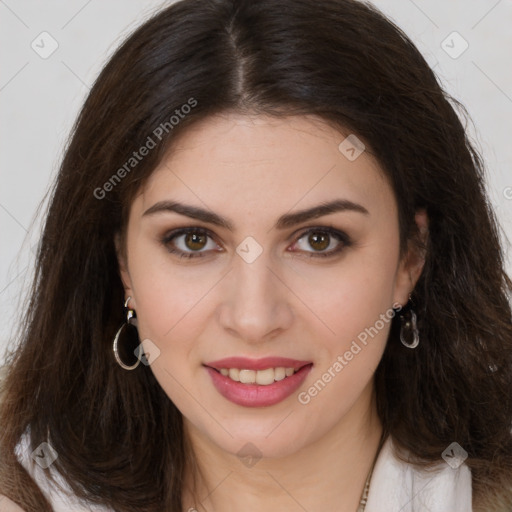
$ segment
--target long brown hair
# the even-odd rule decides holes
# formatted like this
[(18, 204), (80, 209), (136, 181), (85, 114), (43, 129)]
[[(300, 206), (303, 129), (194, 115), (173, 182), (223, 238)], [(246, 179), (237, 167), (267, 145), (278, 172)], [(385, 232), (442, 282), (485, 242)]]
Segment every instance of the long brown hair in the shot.
[[(483, 161), (469, 142), (458, 113), (466, 115), (464, 108), (446, 93), (415, 46), (402, 31), (370, 5), (353, 0), (182, 0), (165, 8), (135, 31), (119, 48), (98, 77), (78, 117), (54, 187), (37, 258), (35, 278), (23, 320), (23, 332), (11, 355), (1, 408), (0, 490), (29, 512), (51, 511), (51, 507), (15, 457), (14, 448), (28, 427), (32, 449), (47, 439), (59, 455), (52, 467), (64, 476), (76, 495), (121, 512), (181, 512), (181, 488), (187, 453), (181, 414), (165, 394), (149, 369), (143, 365), (129, 373), (119, 367), (112, 356), (112, 340), (123, 320), (123, 294), (113, 237), (124, 232), (132, 199), (179, 134), (207, 116), (227, 110), (284, 116), (310, 114), (319, 116), (344, 133), (357, 133), (385, 170), (398, 201), (401, 249), (414, 237), (414, 212), (425, 207), (430, 225), (424, 270), (413, 293), (422, 344), (415, 350), (404, 349), (398, 340), (396, 318), (375, 381), (379, 414), (387, 432), (423, 464), (437, 462), (446, 446), (455, 440), (470, 454), (466, 462), (472, 470), (475, 503), (488, 510), (506, 510), (488, 504), (494, 501), (511, 510), (512, 426), (512, 318), (509, 300), (512, 284), (505, 273), (497, 223), (486, 196)], [(150, 145), (149, 137), (155, 144), (142, 159), (132, 153)]]

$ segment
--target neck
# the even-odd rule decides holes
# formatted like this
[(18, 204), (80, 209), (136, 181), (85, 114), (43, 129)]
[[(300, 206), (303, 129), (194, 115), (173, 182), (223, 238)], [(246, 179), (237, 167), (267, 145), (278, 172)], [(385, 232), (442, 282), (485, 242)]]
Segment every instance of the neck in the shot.
[(312, 512), (328, 510), (339, 510), (349, 512), (356, 512), (367, 477), (373, 465), (382, 433), (382, 426), (377, 414), (373, 386), (369, 385), (357, 402), (335, 427), (315, 442), (299, 449), (286, 457), (272, 458), (262, 458), (253, 464), (244, 465), (236, 454), (228, 453), (213, 443), (185, 419), (185, 425), (192, 450), (194, 464), (187, 467), (183, 496), (184, 512), (192, 508), (200, 512), (212, 512), (236, 510), (243, 510), (248, 512), (277, 509), (283, 512), (305, 510)]

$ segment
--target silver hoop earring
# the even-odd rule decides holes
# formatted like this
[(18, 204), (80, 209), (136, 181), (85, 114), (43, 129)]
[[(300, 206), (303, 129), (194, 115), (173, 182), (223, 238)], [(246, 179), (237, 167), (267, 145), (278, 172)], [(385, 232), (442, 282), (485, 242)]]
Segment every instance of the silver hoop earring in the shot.
[[(119, 352), (119, 340), (121, 336), (123, 338), (121, 345), (126, 353), (135, 353), (135, 351), (140, 344), (136, 322), (135, 311), (129, 308), (128, 304), (131, 299), (129, 296), (124, 305), (126, 312), (126, 322), (120, 327), (115, 336), (113, 343), (113, 348), (114, 356), (118, 364), (125, 370), (134, 370), (140, 363), (140, 358), (136, 357), (136, 361), (133, 365), (128, 365), (122, 361)], [(127, 344), (131, 349), (125, 349)]]
[(400, 330), (400, 339), (402, 344), (406, 347), (412, 349), (416, 348), (419, 344), (419, 331), (417, 327), (417, 317), (412, 307), (412, 300), (410, 295), (409, 300), (405, 308), (399, 313), (401, 325)]

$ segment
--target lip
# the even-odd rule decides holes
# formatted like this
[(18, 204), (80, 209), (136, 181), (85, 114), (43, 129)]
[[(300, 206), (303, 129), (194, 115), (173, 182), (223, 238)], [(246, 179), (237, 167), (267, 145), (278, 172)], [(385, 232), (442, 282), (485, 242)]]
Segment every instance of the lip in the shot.
[(302, 361), (288, 358), (278, 357), (267, 357), (259, 359), (253, 359), (242, 357), (230, 357), (211, 362), (204, 363), (205, 366), (218, 370), (225, 368), (229, 369), (233, 368), (253, 370), (264, 370), (268, 368), (275, 368), (279, 367), (292, 368), (297, 371), (304, 366), (313, 363), (310, 361)]
[[(231, 380), (229, 377), (224, 376), (217, 370), (209, 366), (205, 366), (217, 391), (226, 399), (238, 405), (248, 407), (266, 407), (274, 405), (284, 400), (294, 393), (303, 383), (310, 371), (313, 365), (312, 363), (307, 363), (291, 376), (269, 385), (247, 384)], [(282, 364), (283, 359), (279, 358), (280, 362), (277, 366), (287, 366)], [(246, 366), (242, 366), (243, 369), (253, 369)], [(265, 362), (266, 366), (260, 369), (271, 367)], [(235, 358), (238, 364), (241, 358)], [(277, 358), (272, 358), (272, 365)], [(237, 366), (230, 366), (233, 368), (240, 368)], [(228, 360), (222, 360), (223, 364)], [(259, 360), (258, 363), (265, 360)], [(287, 360), (288, 363), (293, 360)]]

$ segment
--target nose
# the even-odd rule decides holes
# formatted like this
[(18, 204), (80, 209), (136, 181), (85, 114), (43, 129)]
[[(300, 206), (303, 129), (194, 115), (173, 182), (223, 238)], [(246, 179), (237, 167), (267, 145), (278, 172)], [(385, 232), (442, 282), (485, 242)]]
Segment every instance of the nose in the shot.
[(264, 253), (252, 263), (248, 263), (238, 256), (234, 258), (233, 267), (224, 283), (222, 294), (223, 298), (218, 311), (218, 318), (222, 328), (226, 330), (233, 336), (246, 342), (255, 343), (268, 341), (291, 327), (294, 315), (290, 301), (292, 294), (279, 276), (277, 271), (270, 266), (268, 259)]

